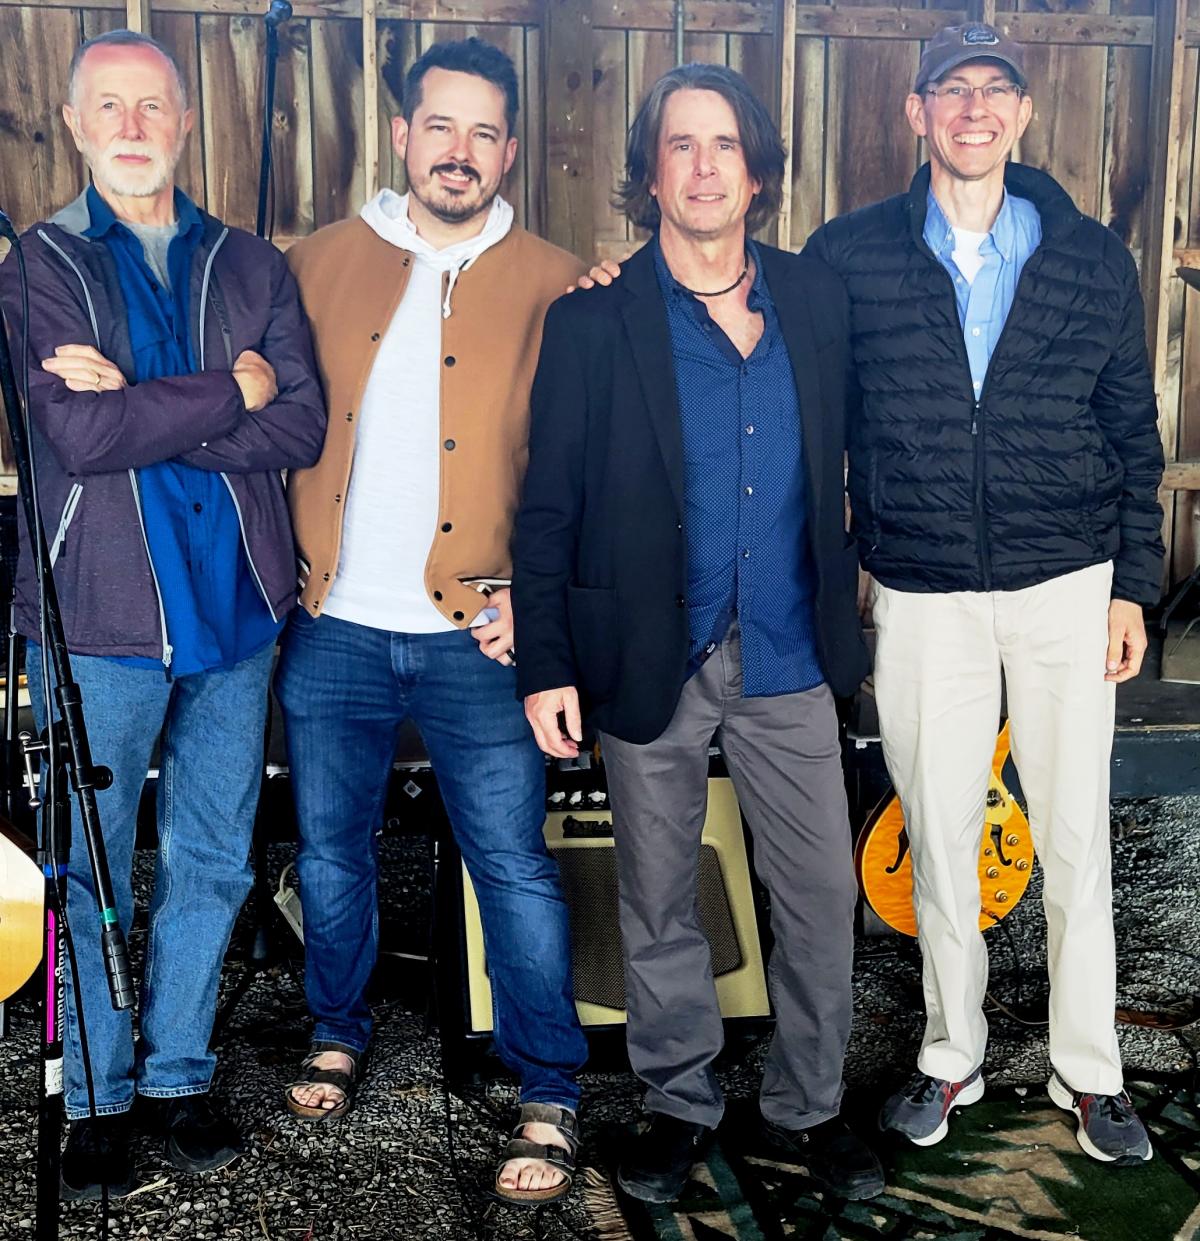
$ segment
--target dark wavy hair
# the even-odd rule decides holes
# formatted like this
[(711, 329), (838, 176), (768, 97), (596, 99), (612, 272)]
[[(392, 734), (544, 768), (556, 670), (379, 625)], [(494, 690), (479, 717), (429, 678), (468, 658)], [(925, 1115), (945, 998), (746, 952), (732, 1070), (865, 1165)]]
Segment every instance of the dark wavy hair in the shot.
[(505, 112), (508, 135), (513, 136), (519, 107), (517, 75), (513, 61), (497, 47), (473, 36), (463, 40), (435, 43), (411, 65), (406, 75), (403, 88), (403, 117), (410, 124), (422, 100), (422, 81), (431, 69), (437, 68), (479, 76), (500, 89), (505, 99)]
[(742, 76), (734, 70), (717, 64), (691, 63), (671, 70), (656, 81), (636, 114), (627, 138), (625, 177), (617, 188), (612, 203), (637, 227), (656, 229), (661, 219), (659, 204), (649, 190), (656, 178), (658, 145), (666, 101), (674, 92), (685, 89), (714, 91), (724, 97), (734, 112), (749, 174), (763, 186), (752, 200), (746, 216), (746, 231), (756, 232), (781, 208), (786, 152), (773, 119)]

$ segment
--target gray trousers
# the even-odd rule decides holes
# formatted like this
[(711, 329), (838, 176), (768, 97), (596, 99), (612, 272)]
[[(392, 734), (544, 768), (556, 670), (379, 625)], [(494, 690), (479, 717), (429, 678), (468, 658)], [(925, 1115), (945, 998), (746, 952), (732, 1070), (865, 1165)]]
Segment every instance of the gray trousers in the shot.
[(851, 975), (856, 888), (834, 703), (829, 687), (769, 698), (744, 698), (737, 627), (686, 685), (671, 724), (655, 742), (639, 746), (602, 734), (602, 747), (613, 814), (628, 1006), (627, 1045), (632, 1068), (646, 1086), (646, 1110), (714, 1127), (723, 1115), (723, 1098), (711, 1065), (723, 1045), (723, 1030), (708, 946), (697, 912), (697, 871), (707, 800), (708, 747), (715, 733), (754, 840), (754, 867), (770, 895), (774, 947), (768, 967), (768, 986), (777, 1021), (761, 1088), (761, 1111), (768, 1120), (792, 1128), (807, 1128), (839, 1113), (842, 1092), (842, 1066), (852, 1015)]

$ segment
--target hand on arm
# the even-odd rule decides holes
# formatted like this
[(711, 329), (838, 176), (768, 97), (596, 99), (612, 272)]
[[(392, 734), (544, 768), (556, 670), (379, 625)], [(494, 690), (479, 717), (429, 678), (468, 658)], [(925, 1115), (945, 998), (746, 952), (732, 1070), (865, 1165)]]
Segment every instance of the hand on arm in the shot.
[(238, 356), (232, 369), (232, 374), (240, 389), (248, 412), (256, 412), (264, 408), (277, 396), (278, 392), (275, 369), (261, 355), (252, 350), (244, 350)]
[(1106, 665), (1105, 680), (1120, 683), (1136, 677), (1140, 671), (1148, 644), (1141, 605), (1124, 600), (1114, 598), (1110, 604), (1108, 616), (1108, 633), (1109, 637)]
[[(577, 756), (582, 738), (580, 705), (576, 688), (568, 686), (535, 693), (525, 697), (525, 713), (540, 749), (550, 757), (569, 758)], [(565, 733), (559, 723), (560, 713), (565, 721)]]
[(107, 359), (93, 346), (78, 344), (67, 344), (56, 347), (54, 356), (42, 360), (41, 365), (43, 370), (62, 379), (72, 392), (89, 392), (116, 391), (126, 386), (126, 380), (119, 368)]

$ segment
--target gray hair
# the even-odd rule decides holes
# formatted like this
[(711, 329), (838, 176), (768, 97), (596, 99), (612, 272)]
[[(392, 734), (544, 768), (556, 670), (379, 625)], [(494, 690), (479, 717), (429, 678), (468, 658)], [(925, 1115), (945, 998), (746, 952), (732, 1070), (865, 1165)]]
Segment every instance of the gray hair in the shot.
[(83, 61), (88, 51), (98, 46), (147, 46), (158, 52), (170, 64), (177, 87), (180, 103), (183, 108), (188, 107), (188, 91), (180, 68), (174, 57), (160, 42), (148, 35), (126, 29), (118, 29), (103, 33), (87, 40), (76, 48), (70, 64), (69, 75), (68, 101), (72, 107), (77, 106), (78, 94), (78, 80)]

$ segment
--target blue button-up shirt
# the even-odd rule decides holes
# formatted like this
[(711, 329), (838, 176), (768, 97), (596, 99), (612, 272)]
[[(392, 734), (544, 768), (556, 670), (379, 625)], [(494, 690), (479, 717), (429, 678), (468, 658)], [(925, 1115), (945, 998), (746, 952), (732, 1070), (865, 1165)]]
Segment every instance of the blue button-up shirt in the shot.
[(812, 689), (824, 681), (816, 646), (814, 615), (815, 575), (809, 546), (799, 403), (790, 359), (753, 242), (747, 245), (757, 270), (747, 304), (764, 318), (764, 334), (746, 360), (710, 316), (705, 305), (675, 281), (655, 239), (656, 269), (667, 309), (683, 443), (685, 525), (687, 548), (690, 667), (693, 672), (722, 640), (736, 616), (740, 630), (744, 697), (769, 696)]
[[(221, 474), (169, 460), (135, 471), (149, 551), (165, 614), (170, 670), (175, 676), (230, 667), (274, 641), (280, 628), (254, 582), (245, 554), (239, 518), (230, 492)], [(203, 220), (193, 203), (178, 189), (174, 196), (179, 228), (168, 250), (169, 290), (163, 288), (148, 266), (140, 240), (117, 220), (110, 207), (92, 186), (87, 193), (92, 224), (85, 234), (94, 239), (103, 238), (113, 257), (127, 313), (136, 382), (196, 372), (190, 333), (190, 277), (192, 260), (203, 233)], [(120, 656), (117, 662), (140, 667), (162, 667), (160, 661)]]
[(959, 317), (963, 330), (975, 398), (980, 398), (989, 364), (1013, 301), (1022, 268), (1040, 243), (1042, 234), (1040, 217), (1033, 203), (1005, 192), (1003, 203), (991, 230), (980, 246), (979, 254), (984, 263), (972, 282), (968, 282), (951, 257), (956, 246), (953, 228), (930, 190), (923, 236), (927, 245), (953, 279)]

